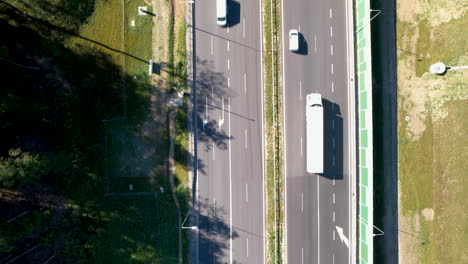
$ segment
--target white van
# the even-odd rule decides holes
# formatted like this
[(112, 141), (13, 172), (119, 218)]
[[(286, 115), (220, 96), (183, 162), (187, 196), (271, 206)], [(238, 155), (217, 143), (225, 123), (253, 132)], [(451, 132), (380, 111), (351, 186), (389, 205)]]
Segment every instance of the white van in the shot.
[(217, 24), (220, 26), (226, 26), (227, 24), (227, 0), (216, 0), (216, 6)]
[(293, 52), (297, 52), (299, 49), (299, 34), (298, 30), (294, 29), (291, 29), (289, 32), (289, 50)]

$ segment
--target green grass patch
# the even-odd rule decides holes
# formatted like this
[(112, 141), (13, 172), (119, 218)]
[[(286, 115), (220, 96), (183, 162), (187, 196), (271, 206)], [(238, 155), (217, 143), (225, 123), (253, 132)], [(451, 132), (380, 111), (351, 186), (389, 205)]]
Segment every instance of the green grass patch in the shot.
[[(467, 145), (466, 132), (468, 128), (466, 98), (459, 90), (463, 85), (464, 72), (455, 70), (447, 72), (444, 76), (427, 75), (430, 64), (441, 61), (450, 66), (462, 66), (457, 64), (468, 51), (465, 29), (468, 25), (468, 12), (465, 11), (455, 19), (432, 27), (424, 15), (412, 22), (397, 21), (399, 53), (398, 58), (400, 66), (404, 63), (414, 68), (414, 74), (399, 75), (407, 85), (416, 85), (426, 87), (422, 125), (424, 131), (416, 137), (410, 134), (411, 128), (405, 120), (407, 116), (417, 118), (412, 111), (421, 107), (421, 102), (411, 101), (411, 97), (399, 98), (399, 117), (400, 122), (398, 127), (399, 179), (400, 206), (402, 215), (400, 220), (409, 221), (410, 230), (406, 230), (418, 237), (413, 240), (415, 252), (405, 252), (417, 256), (418, 263), (463, 263), (467, 258), (465, 246), (468, 242), (468, 214), (465, 209), (466, 194), (468, 190), (468, 181), (465, 176), (468, 169), (466, 161)], [(410, 92), (407, 87), (398, 87), (406, 94)], [(416, 42), (413, 41), (412, 36), (416, 36)]]
[[(467, 54), (468, 50), (468, 41), (466, 37), (465, 29), (468, 25), (468, 12), (464, 12), (459, 18), (450, 20), (450, 22), (441, 24), (434, 27), (431, 26), (428, 18), (418, 19), (414, 23), (398, 21), (398, 28), (397, 35), (400, 42), (404, 33), (407, 37), (411, 37), (417, 33), (417, 38), (416, 43), (409, 42), (401, 44), (405, 45), (399, 48), (404, 49), (403, 56), (413, 56), (416, 60), (415, 68), (416, 72), (416, 76), (420, 76), (429, 71), (430, 65), (439, 61), (451, 66), (458, 66), (453, 64), (457, 62), (460, 55)], [(411, 52), (411, 48), (415, 43), (415, 52)], [(401, 58), (402, 52), (400, 52), (399, 58)]]
[[(400, 174), (405, 176), (401, 180), (400, 188), (401, 194), (401, 207), (403, 212), (410, 213), (414, 213), (419, 211), (426, 207), (431, 207), (433, 200), (433, 195), (432, 191), (433, 187), (433, 176), (432, 163), (434, 159), (433, 140), (433, 129), (431, 120), (429, 118), (426, 122), (426, 130), (419, 140), (414, 142), (409, 139), (405, 136), (405, 127), (400, 125), (399, 136), (399, 160), (404, 162), (400, 162)], [(405, 114), (403, 110), (399, 114), (400, 120), (404, 120)], [(418, 162), (406, 162), (414, 159), (414, 157), (418, 157)]]
[(95, 7), (95, 11), (86, 24), (81, 27), (78, 34), (83, 38), (73, 37), (68, 42), (69, 46), (78, 53), (91, 50), (100, 51), (109, 55), (114, 63), (122, 68), (124, 61), (121, 52), (124, 48), (123, 15), (122, 1), (112, 0), (114, 1), (98, 1)]
[[(125, 70), (130, 75), (146, 73), (148, 72), (148, 63), (151, 57), (151, 51), (152, 31), (153, 23), (151, 15), (138, 16), (138, 6), (146, 6), (144, 0), (125, 0), (125, 18), (124, 22), (125, 32), (125, 52), (133, 56), (127, 56), (125, 60), (126, 64)], [(148, 12), (153, 12), (153, 10), (148, 6)], [(135, 26), (131, 26), (132, 19), (135, 23)]]
[(145, 196), (113, 197), (105, 200), (103, 206), (107, 210), (102, 213), (107, 224), (105, 230), (100, 236), (100, 243), (97, 260), (97, 263), (177, 263), (178, 234), (178, 223), (172, 219), (177, 219), (177, 215), (170, 191), (168, 188), (167, 192), (154, 195)]
[[(419, 237), (427, 239), (427, 243), (419, 247), (422, 263), (461, 263), (465, 254), (464, 245), (468, 244), (468, 226), (466, 222), (468, 215), (465, 210), (464, 200), (468, 191), (468, 181), (465, 176), (468, 166), (465, 161), (466, 157), (466, 147), (468, 143), (465, 132), (468, 128), (468, 122), (465, 117), (467, 113), (466, 101), (455, 101), (448, 103), (449, 116), (443, 120), (435, 122), (428, 120), (426, 124), (427, 128), (419, 140), (412, 142), (400, 136), (399, 147), (400, 171), (400, 198), (402, 210), (405, 216), (413, 217), (419, 214), (419, 223), (413, 223), (413, 232), (417, 232)], [(433, 220), (425, 219), (421, 211), (426, 208), (434, 209), (435, 215)], [(405, 127), (400, 126), (400, 135), (401, 131)], [(419, 225), (419, 231), (414, 227)]]

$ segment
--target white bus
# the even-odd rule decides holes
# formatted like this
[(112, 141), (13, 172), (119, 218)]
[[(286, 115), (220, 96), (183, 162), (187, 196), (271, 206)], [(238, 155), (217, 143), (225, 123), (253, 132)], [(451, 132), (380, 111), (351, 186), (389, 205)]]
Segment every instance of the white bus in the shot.
[(306, 140), (307, 146), (306, 145), (307, 165), (307, 172), (316, 174), (323, 173), (323, 168), (324, 140), (323, 133), (324, 135), (323, 120), (323, 111), (322, 98), (320, 94), (316, 93), (311, 93), (306, 96), (306, 128), (307, 136)]

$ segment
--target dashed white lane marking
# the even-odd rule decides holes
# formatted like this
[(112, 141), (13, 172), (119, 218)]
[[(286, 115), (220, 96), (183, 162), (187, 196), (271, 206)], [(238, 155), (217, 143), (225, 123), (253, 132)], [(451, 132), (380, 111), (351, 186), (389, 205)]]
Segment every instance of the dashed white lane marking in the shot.
[(245, 19), (243, 19), (243, 38), (245, 38)]
[(331, 64), (331, 74), (334, 74), (334, 66), (335, 65)]
[(305, 249), (301, 248), (301, 256), (302, 262), (301, 263), (303, 264), (304, 262), (304, 250)]
[(248, 238), (246, 238), (246, 254), (247, 258), (249, 255), (249, 244), (248, 246), (249, 242)]
[(214, 87), (212, 84), (211, 89), (211, 104), (214, 105)]
[(315, 34), (314, 36), (314, 48), (316, 54), (317, 52), (317, 39)]
[(227, 68), (229, 71), (230, 67), (230, 61), (228, 58), (227, 63)]
[(333, 186), (335, 186), (335, 179), (333, 179)]
[(215, 144), (213, 138), (212, 140), (212, 151), (213, 151), (212, 155), (212, 159), (215, 160)]
[(331, 7), (329, 11), (330, 15), (330, 19), (332, 19), (332, 9)]
[(301, 28), (299, 24), (298, 29), (298, 31), (301, 32)]
[(245, 133), (245, 147), (247, 150), (248, 146), (248, 142), (247, 133), (247, 129), (245, 129), (244, 133), (245, 131), (244, 135)]
[(333, 167), (335, 167), (335, 156), (334, 155), (332, 160), (333, 162)]
[(206, 95), (205, 98), (205, 116), (206, 122), (209, 117), (208, 114), (208, 100)]
[(300, 149), (301, 157), (303, 157), (303, 139), (301, 135), (300, 140)]
[(332, 146), (334, 150), (335, 147), (335, 139), (333, 136), (332, 141)]
[(330, 37), (333, 37), (333, 28), (334, 27), (330, 26)]
[(213, 36), (210, 36), (210, 47), (211, 55), (213, 55)]
[(301, 192), (301, 210), (303, 213), (303, 192)]
[(320, 194), (319, 185), (319, 177), (317, 177), (317, 209), (318, 207), (317, 216), (317, 242), (318, 240), (317, 247), (317, 259), (318, 259), (317, 263), (320, 263), (320, 205), (320, 197), (319, 192)]
[(334, 120), (332, 120), (332, 129), (334, 129)]
[(227, 33), (229, 33), (229, 26), (226, 27)]
[(331, 48), (330, 50), (332, 57), (334, 52), (333, 48), (333, 44), (331, 44)]
[(248, 202), (248, 185), (247, 182), (245, 187), (246, 193), (246, 195), (245, 200), (246, 198), (246, 202)]
[(335, 255), (333, 253), (332, 260), (332, 264), (336, 263), (335, 262)]
[(333, 193), (333, 204), (335, 204), (335, 193)]
[(331, 83), (332, 93), (334, 93), (334, 82)]
[(335, 232), (337, 231), (333, 230), (333, 241), (335, 241)]
[(333, 211), (333, 221), (335, 224), (335, 211)]
[(244, 91), (246, 94), (246, 85), (247, 87), (246, 82), (246, 75), (244, 72)]
[(230, 77), (228, 77), (228, 88), (230, 88)]
[(213, 197), (213, 213), (216, 218), (216, 199), (217, 198)]
[(300, 80), (299, 82), (299, 91), (300, 101), (302, 101), (302, 84)]
[(227, 50), (229, 53), (230, 47), (230, 41), (227, 41)]

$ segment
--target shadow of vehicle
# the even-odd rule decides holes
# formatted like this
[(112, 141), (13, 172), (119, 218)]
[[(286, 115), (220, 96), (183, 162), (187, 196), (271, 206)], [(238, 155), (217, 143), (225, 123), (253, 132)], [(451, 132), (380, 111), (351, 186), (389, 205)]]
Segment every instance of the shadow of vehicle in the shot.
[(241, 12), (240, 3), (236, 1), (232, 0), (227, 0), (228, 12), (228, 16), (227, 27), (233, 27), (238, 24), (240, 23)]
[(343, 120), (339, 105), (323, 98), (324, 116), (324, 172), (321, 176), (331, 179), (339, 180), (343, 179)]

